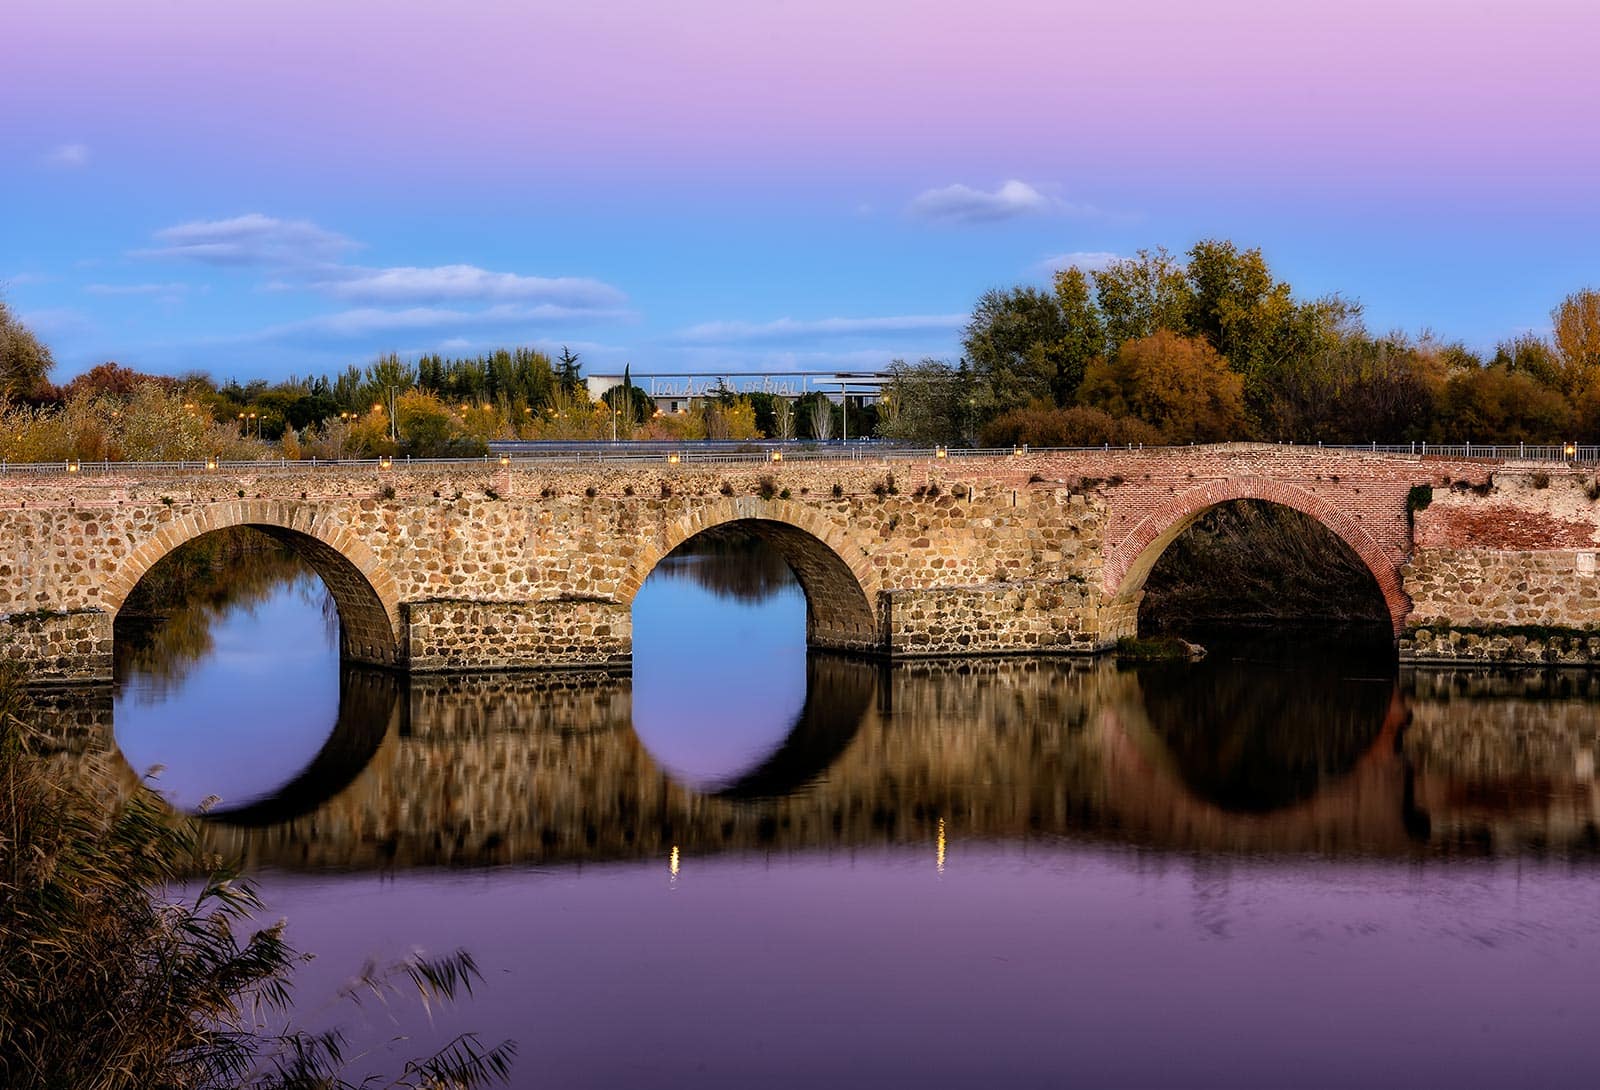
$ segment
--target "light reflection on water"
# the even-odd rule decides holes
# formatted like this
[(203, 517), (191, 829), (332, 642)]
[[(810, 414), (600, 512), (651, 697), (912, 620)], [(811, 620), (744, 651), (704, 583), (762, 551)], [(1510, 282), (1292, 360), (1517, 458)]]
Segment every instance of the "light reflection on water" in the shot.
[(465, 1029), (522, 1041), (517, 1085), (1013, 1085), (1017, 1086), (1586, 1085), (1600, 1049), (1584, 1018), (1600, 993), (1600, 876), (1595, 873), (1600, 683), (1586, 674), (1510, 675), (1409, 671), (1312, 644), (1289, 665), (1257, 646), (1217, 647), (1201, 665), (1129, 670), (1104, 662), (1018, 659), (878, 665), (805, 653), (805, 600), (779, 570), (700, 556), (669, 559), (638, 596), (633, 676), (569, 674), (406, 679), (338, 668), (319, 593), (302, 572), (207, 623), (206, 648), (181, 667), (126, 658), (114, 711), (116, 739), (132, 765), (167, 764), (162, 783), (184, 805), (213, 792), (249, 808), (209, 827), (212, 845), (246, 860), (295, 942), (322, 955), (301, 974), (298, 995), (313, 1010), (367, 958), (468, 946), (489, 975), (479, 1000), (438, 1016), (374, 1022), (357, 1043), (407, 1056)]

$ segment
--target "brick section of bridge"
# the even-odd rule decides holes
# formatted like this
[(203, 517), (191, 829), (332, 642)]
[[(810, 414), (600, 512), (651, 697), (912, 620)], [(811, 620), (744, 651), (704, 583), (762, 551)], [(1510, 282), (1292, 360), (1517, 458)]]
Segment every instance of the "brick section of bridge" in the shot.
[[(807, 592), (810, 638), (815, 645), (901, 656), (1011, 652), (1093, 652), (1135, 631), (1144, 580), (1164, 549), (1205, 510), (1227, 500), (1254, 499), (1295, 507), (1330, 528), (1364, 561), (1389, 606), (1403, 652), (1420, 658), (1573, 661), (1600, 654), (1600, 608), (1590, 580), (1600, 533), (1594, 477), (1584, 469), (1244, 444), (1206, 447), (1035, 453), (1019, 457), (884, 462), (871, 460), (724, 465), (296, 467), (158, 476), (0, 476), (0, 652), (27, 665), (40, 680), (108, 677), (114, 615), (140, 578), (170, 550), (213, 529), (258, 526), (301, 549), (327, 581), (340, 610), (347, 658), (422, 671), (617, 664), (630, 653), (632, 599), (661, 557), (702, 531), (735, 522), (767, 538), (784, 554)], [(1432, 487), (1432, 504), (1412, 515), (1407, 497), (1418, 484)]]

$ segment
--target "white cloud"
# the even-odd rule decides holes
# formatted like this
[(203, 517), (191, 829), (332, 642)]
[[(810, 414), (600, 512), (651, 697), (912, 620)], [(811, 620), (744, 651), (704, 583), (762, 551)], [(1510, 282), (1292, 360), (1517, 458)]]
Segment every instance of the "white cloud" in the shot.
[(112, 284), (93, 283), (85, 285), (83, 289), (86, 293), (105, 296), (177, 295), (189, 291), (189, 285), (181, 282), (164, 283)]
[(134, 252), (134, 256), (187, 259), (215, 265), (253, 265), (304, 266), (333, 261), (358, 245), (349, 239), (306, 220), (283, 220), (255, 212), (227, 219), (184, 223), (157, 231), (154, 237), (162, 245)]
[(1074, 267), (1087, 272), (1102, 271), (1115, 261), (1122, 260), (1122, 256), (1113, 252), (1095, 251), (1076, 251), (1047, 257), (1037, 263), (1037, 267), (1040, 271), (1051, 273)]
[(864, 336), (950, 330), (961, 328), (968, 320), (968, 314), (954, 315), (916, 315), (864, 318), (833, 318), (798, 320), (787, 317), (764, 323), (737, 321), (718, 321), (699, 324), (680, 331), (673, 339), (681, 341), (723, 343), (847, 336)]
[(542, 301), (576, 308), (599, 308), (619, 306), (626, 300), (624, 294), (612, 286), (591, 278), (525, 276), (507, 272), (495, 272), (465, 263), (431, 267), (367, 268), (352, 266), (328, 270), (308, 286), (341, 299), (359, 302), (399, 304), (459, 301), (504, 302)]
[(922, 192), (911, 201), (909, 210), (913, 216), (931, 221), (969, 224), (996, 222), (1021, 216), (1049, 212), (1055, 205), (1054, 201), (1026, 182), (1013, 179), (1005, 182), (992, 192), (973, 188), (959, 183)]
[(92, 158), (88, 145), (77, 143), (69, 143), (56, 146), (45, 153), (40, 159), (46, 166), (63, 169), (79, 169), (87, 166)]

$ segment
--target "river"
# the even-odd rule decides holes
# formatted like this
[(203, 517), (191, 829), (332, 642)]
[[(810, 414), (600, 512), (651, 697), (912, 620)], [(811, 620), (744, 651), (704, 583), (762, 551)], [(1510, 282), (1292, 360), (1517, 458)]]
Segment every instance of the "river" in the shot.
[[(243, 862), (295, 945), (318, 956), (296, 975), (296, 1007), (311, 1025), (337, 1017), (368, 1052), (358, 1065), (391, 1068), (465, 1030), (519, 1041), (516, 1086), (1591, 1086), (1600, 1051), (1589, 1021), (1600, 990), (1600, 872), (1596, 868), (1600, 684), (1585, 674), (1400, 670), (1389, 649), (1330, 634), (1213, 641), (1203, 662), (1128, 667), (1105, 660), (1022, 658), (877, 664), (807, 652), (804, 594), (776, 556), (730, 541), (663, 562), (637, 597), (632, 674), (595, 671), (409, 678), (339, 665), (336, 616), (318, 579), (287, 554), (255, 559), (246, 576), (186, 583), (144, 622), (120, 627), (116, 686), (99, 712), (123, 757), (182, 809), (208, 809), (207, 837)], [(486, 975), (474, 998), (428, 1016), (406, 1005), (352, 1011), (333, 997), (367, 961), (467, 948)]]

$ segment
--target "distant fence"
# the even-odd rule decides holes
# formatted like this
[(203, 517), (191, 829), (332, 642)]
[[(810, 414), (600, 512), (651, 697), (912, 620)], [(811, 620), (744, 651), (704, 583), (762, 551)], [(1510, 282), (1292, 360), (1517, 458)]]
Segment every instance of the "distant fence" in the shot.
[[(683, 464), (712, 464), (857, 461), (896, 462), (1143, 450), (1186, 450), (1193, 446), (1109, 446), (1046, 448), (1011, 447), (1003, 448), (907, 447), (871, 441), (827, 444), (759, 441), (744, 443), (554, 443), (507, 441), (490, 443), (490, 453), (478, 458), (418, 458), (221, 460), (217, 459), (151, 462), (73, 460), (47, 463), (0, 463), (0, 476), (109, 475), (153, 475), (198, 472), (298, 472), (307, 470), (365, 468), (380, 471), (417, 467), (464, 467)], [(1600, 464), (1600, 445), (1383, 444), (1338, 444), (1275, 444), (1287, 451), (1323, 450), (1414, 457)]]

